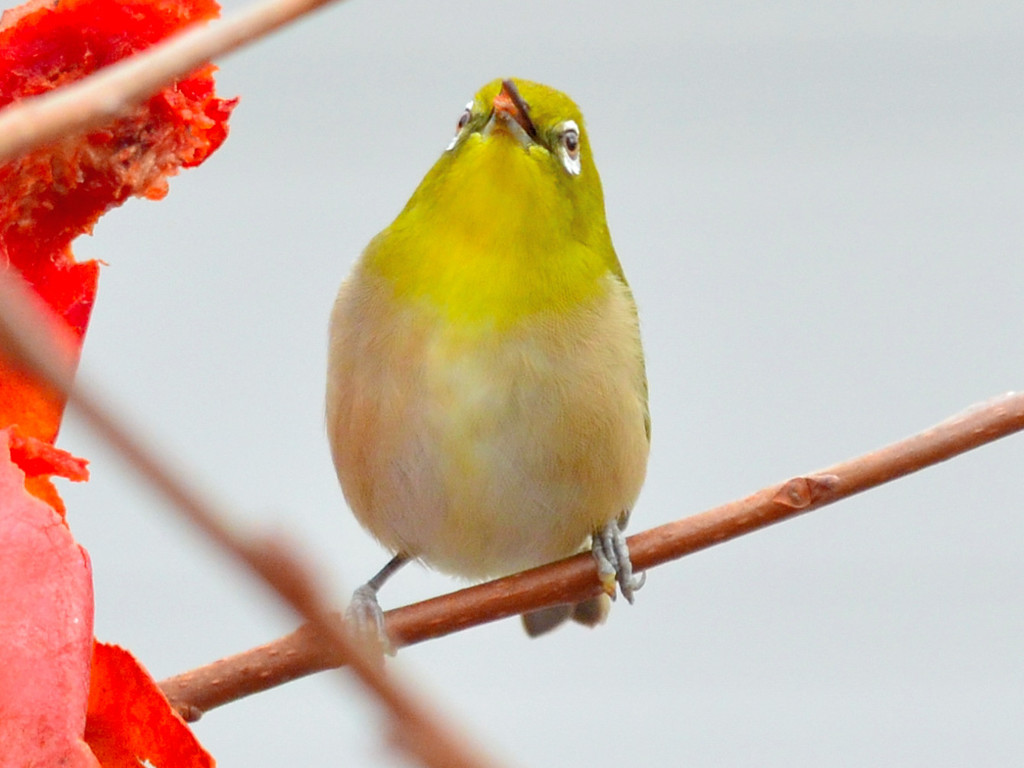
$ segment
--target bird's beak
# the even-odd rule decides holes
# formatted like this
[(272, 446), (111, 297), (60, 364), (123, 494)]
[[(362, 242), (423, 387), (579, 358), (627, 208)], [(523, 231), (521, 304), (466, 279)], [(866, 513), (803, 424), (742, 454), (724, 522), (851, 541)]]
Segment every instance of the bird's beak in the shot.
[(488, 134), (495, 129), (504, 129), (517, 138), (524, 147), (535, 142), (537, 138), (537, 131), (529, 115), (529, 106), (523, 99), (512, 80), (507, 79), (502, 81), (502, 89), (495, 97), (492, 103), (493, 110), (491, 118), (483, 133)]

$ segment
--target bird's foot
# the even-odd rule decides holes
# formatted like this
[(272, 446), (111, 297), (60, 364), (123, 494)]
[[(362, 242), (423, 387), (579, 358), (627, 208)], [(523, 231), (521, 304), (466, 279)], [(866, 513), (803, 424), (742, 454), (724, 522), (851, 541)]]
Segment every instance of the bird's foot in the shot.
[(642, 587), (646, 579), (646, 574), (634, 575), (625, 537), (618, 521), (613, 519), (607, 523), (604, 528), (593, 534), (592, 553), (597, 563), (598, 572), (606, 593), (614, 600), (616, 595), (616, 583), (618, 583), (618, 589), (631, 605), (634, 601), (634, 593)]
[(369, 644), (373, 645), (383, 653), (394, 656), (395, 650), (387, 634), (384, 616), (377, 597), (377, 590), (373, 585), (368, 583), (356, 589), (353, 594), (349, 605), (345, 612), (345, 618), (355, 635)]

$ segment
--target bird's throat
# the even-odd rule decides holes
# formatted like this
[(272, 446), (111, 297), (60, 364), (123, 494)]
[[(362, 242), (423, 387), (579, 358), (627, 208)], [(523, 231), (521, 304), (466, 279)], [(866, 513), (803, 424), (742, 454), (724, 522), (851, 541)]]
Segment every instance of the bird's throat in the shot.
[(603, 291), (602, 276), (608, 271), (601, 255), (572, 236), (572, 209), (540, 162), (510, 137), (497, 137), (464, 157), (430, 188), (429, 203), (414, 199), (380, 240), (374, 254), (367, 254), (372, 266), (391, 281), (400, 297), (427, 302), (453, 322), (490, 327), (507, 327), (538, 313), (569, 312)]

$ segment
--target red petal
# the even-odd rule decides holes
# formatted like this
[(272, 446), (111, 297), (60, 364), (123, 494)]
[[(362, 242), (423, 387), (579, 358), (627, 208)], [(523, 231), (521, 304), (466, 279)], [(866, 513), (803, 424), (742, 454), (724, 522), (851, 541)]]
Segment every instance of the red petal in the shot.
[(49, 443), (30, 437), (22, 436), (18, 429), (10, 429), (9, 435), (10, 458), (29, 477), (43, 475), (49, 476), (56, 475), (76, 481), (84, 481), (88, 479), (87, 461), (76, 457), (66, 451), (56, 448)]
[(76, 457), (42, 440), (22, 435), (18, 427), (14, 426), (6, 430), (10, 451), (10, 460), (26, 474), (25, 488), (28, 492), (48, 504), (64, 519), (65, 515), (65, 507), (50, 479), (54, 475), (81, 482), (88, 479), (87, 461)]
[(9, 460), (6, 431), (0, 433), (0, 597), (0, 766), (44, 766), (93, 767), (98, 765), (83, 740), (92, 648), (93, 599), (90, 567), (87, 553), (77, 545), (53, 509), (24, 491), (24, 473)]
[[(166, 179), (181, 167), (198, 165), (218, 147), (227, 135), (227, 119), (235, 102), (216, 98), (212, 76), (215, 68), (209, 65), (165, 89), (109, 125), (71, 135), (0, 166), (0, 263), (16, 267), (64, 323), (80, 338), (84, 335), (95, 295), (98, 266), (96, 262), (76, 263), (69, 249), (72, 239), (90, 230), (101, 214), (132, 196), (161, 197), (166, 191)], [(0, 106), (72, 82), (197, 22), (216, 17), (220, 9), (214, 0), (36, 0), (0, 16)], [(0, 427), (17, 422), (25, 434), (52, 442), (56, 435), (64, 400), (0, 363)]]
[(153, 679), (129, 652), (117, 646), (95, 643), (92, 674), (85, 738), (104, 767), (137, 766), (144, 760), (159, 768), (210, 768), (214, 762), (167, 700)]

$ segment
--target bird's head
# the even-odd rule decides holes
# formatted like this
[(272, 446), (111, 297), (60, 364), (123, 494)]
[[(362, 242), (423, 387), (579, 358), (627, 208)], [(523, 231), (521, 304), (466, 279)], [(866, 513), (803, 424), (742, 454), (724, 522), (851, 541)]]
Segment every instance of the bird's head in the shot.
[(565, 94), (546, 86), (522, 80), (503, 79), (490, 82), (477, 93), (458, 119), (455, 136), (395, 221), (368, 249), (367, 263), (390, 279), (400, 293), (427, 297), (432, 305), (444, 308), (449, 315), (503, 324), (539, 311), (571, 307), (605, 291), (603, 278), (610, 273), (624, 280), (607, 227), (601, 185), (579, 108)]
[(468, 225), (509, 227), (503, 235), (514, 238), (524, 227), (537, 242), (546, 239), (538, 229), (543, 226), (592, 245), (608, 238), (602, 190), (580, 110), (568, 96), (548, 86), (520, 79), (498, 79), (484, 86), (465, 107), (458, 120), (454, 137), (409, 204), (428, 199), (452, 208), (453, 214)]

